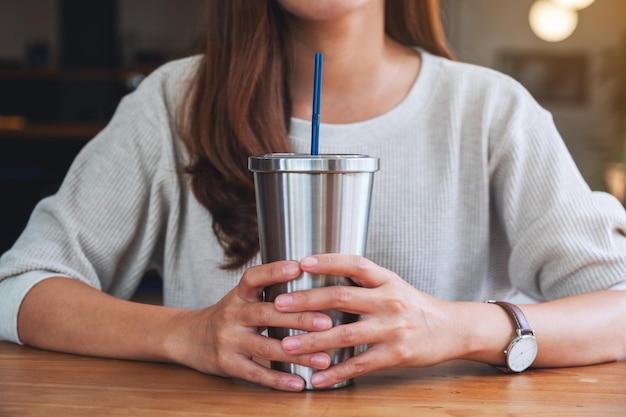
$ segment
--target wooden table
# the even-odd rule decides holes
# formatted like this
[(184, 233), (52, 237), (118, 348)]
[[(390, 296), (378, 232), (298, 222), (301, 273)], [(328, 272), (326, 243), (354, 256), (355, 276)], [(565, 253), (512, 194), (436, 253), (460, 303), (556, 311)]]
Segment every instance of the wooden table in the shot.
[(209, 376), (174, 365), (98, 359), (47, 352), (0, 343), (0, 416), (142, 416), (272, 416), (287, 417), (310, 416), (456, 416), (581, 416), (626, 416), (626, 362), (578, 368), (535, 370), (519, 375), (504, 375), (488, 366), (473, 363), (457, 362), (424, 369), (403, 369), (391, 370), (360, 378), (354, 386), (336, 391), (289, 393), (280, 392), (229, 379)]

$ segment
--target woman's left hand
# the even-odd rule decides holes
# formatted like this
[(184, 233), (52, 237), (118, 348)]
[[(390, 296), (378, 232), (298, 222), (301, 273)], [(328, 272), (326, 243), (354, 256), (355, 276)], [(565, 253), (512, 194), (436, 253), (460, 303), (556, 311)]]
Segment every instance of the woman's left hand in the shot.
[(462, 356), (465, 343), (463, 336), (466, 332), (459, 320), (457, 303), (437, 299), (416, 289), (394, 273), (362, 257), (342, 254), (325, 254), (306, 258), (301, 261), (301, 268), (304, 272), (350, 277), (358, 286), (334, 286), (295, 292), (281, 295), (275, 299), (275, 307), (282, 312), (318, 311), (333, 309), (361, 315), (360, 320), (351, 324), (339, 325), (327, 330), (289, 337), (282, 340), (282, 346), (286, 353), (294, 355), (324, 351), (329, 349), (367, 344), (368, 350), (340, 364), (314, 374), (312, 381), (314, 386), (321, 388), (380, 369), (403, 366), (427, 366)]

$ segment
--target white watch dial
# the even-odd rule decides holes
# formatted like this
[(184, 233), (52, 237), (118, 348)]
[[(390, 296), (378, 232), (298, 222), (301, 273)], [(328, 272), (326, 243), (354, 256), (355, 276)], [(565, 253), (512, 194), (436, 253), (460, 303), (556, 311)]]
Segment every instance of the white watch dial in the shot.
[(512, 371), (520, 372), (531, 366), (537, 355), (537, 343), (535, 337), (531, 335), (525, 335), (515, 339), (508, 350), (507, 357), (507, 365)]

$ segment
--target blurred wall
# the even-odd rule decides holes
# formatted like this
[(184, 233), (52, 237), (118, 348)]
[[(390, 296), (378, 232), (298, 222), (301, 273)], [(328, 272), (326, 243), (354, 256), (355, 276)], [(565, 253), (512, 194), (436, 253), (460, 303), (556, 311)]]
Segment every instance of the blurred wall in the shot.
[(48, 41), (55, 51), (57, 47), (57, 20), (50, 17), (56, 16), (57, 0), (0, 0), (0, 59), (21, 60), (25, 45), (29, 42), (42, 39)]
[[(138, 49), (162, 49), (170, 56), (177, 56), (186, 53), (193, 44), (199, 30), (201, 4), (201, 0), (120, 0), (120, 33), (125, 63), (129, 61), (129, 54)], [(180, 1), (187, 3), (185, 7), (181, 7)]]
[[(130, 54), (137, 49), (160, 49), (168, 55), (176, 55), (187, 52), (194, 41), (200, 17), (200, 0), (184, 0), (187, 4), (182, 8), (178, 0), (119, 0), (119, 37), (125, 62), (129, 61)], [(58, 43), (57, 36), (58, 20), (57, 16), (58, 0), (0, 0), (0, 59), (21, 60), (26, 44), (35, 40), (46, 40), (52, 48), (56, 60), (58, 52)]]
[(603, 69), (603, 56), (608, 48), (619, 48), (619, 42), (623, 42), (626, 31), (626, 0), (597, 0), (589, 7), (579, 12), (579, 24), (574, 34), (563, 42), (549, 43), (541, 40), (534, 35), (528, 24), (528, 14), (533, 0), (443, 0), (447, 31), (453, 48), (461, 60), (498, 69), (498, 52), (510, 50), (522, 50), (561, 53), (570, 51), (583, 52), (588, 56), (590, 67), (588, 83), (590, 96), (585, 105), (561, 105), (541, 103), (553, 113), (557, 125), (569, 149), (586, 179), (594, 189), (604, 189), (603, 173), (605, 160), (613, 139), (610, 130), (613, 120), (607, 101), (612, 87), (600, 75)]

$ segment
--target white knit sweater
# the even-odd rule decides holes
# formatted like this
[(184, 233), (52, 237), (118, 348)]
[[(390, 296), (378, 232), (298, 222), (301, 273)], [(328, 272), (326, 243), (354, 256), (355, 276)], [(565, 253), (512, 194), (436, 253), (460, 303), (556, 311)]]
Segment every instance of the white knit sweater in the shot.
[[(370, 259), (393, 271), (419, 289), (448, 300), (519, 299), (521, 294), (539, 301), (619, 286), (626, 280), (626, 213), (617, 200), (606, 193), (592, 192), (582, 178), (548, 114), (518, 83), (497, 72), (436, 57), (422, 51), (423, 65), (416, 83), (401, 104), (379, 117), (357, 123), (321, 126), (321, 151), (325, 153), (363, 153), (381, 158), (381, 171), (376, 174), (367, 254)], [(124, 99), (110, 124), (78, 155), (58, 193), (38, 204), (25, 231), (12, 249), (0, 258), (0, 338), (19, 342), (16, 323), (19, 305), (31, 287), (45, 278), (61, 275), (74, 278), (119, 297), (131, 298), (145, 271), (154, 267), (163, 277), (165, 305), (198, 308), (214, 304), (239, 282), (241, 271), (222, 271), (223, 253), (212, 231), (210, 214), (195, 198), (182, 171), (188, 158), (173, 127), (175, 112), (197, 57), (170, 63), (152, 74), (135, 92)], [(292, 119), (290, 138), (295, 152), (308, 152), (310, 122)]]

